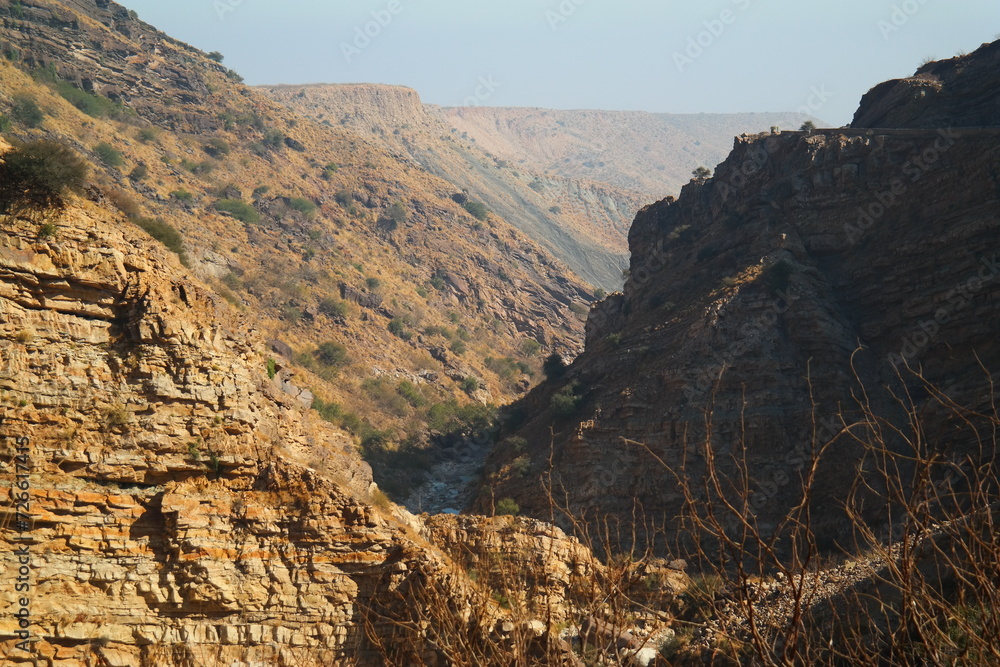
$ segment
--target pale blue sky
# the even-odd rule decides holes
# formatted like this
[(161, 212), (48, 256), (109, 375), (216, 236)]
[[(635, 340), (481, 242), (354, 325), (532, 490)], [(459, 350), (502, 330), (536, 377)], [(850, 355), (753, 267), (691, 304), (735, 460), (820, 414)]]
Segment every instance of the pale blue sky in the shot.
[[(481, 77), (498, 85), (480, 101), (486, 105), (640, 110), (677, 113), (795, 110), (812, 101), (814, 115), (837, 127), (849, 122), (862, 94), (881, 80), (910, 75), (925, 57), (946, 58), (993, 40), (1000, 31), (1000, 2), (989, 0), (715, 0), (700, 2), (662, 0), (232, 0), (124, 0), (142, 18), (175, 37), (207, 51), (219, 50), (248, 83), (371, 82), (407, 85), (418, 90), (425, 102), (460, 106), (477, 93)], [(374, 36), (367, 45), (356, 34), (367, 27)], [(830, 98), (821, 104), (813, 89)]]

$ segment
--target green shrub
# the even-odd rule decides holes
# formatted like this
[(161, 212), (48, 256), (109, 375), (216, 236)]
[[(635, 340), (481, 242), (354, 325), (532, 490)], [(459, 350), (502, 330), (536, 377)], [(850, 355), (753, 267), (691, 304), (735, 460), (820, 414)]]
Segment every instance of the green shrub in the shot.
[(44, 119), (45, 115), (39, 107), (35, 98), (27, 93), (18, 93), (13, 96), (12, 105), (10, 112), (11, 118), (16, 122), (28, 128), (35, 128), (41, 125)]
[(516, 453), (524, 452), (527, 447), (527, 440), (520, 436), (511, 436), (502, 440), (501, 445), (511, 449)]
[(388, 213), (390, 220), (397, 225), (405, 223), (407, 221), (408, 215), (405, 207), (402, 203), (397, 201), (391, 205)]
[(366, 278), (366, 285), (368, 289), (374, 291), (378, 289), (381, 285), (381, 281), (377, 278), (373, 277)]
[(220, 138), (212, 138), (203, 148), (204, 152), (214, 158), (219, 159), (223, 158), (231, 153), (231, 148), (227, 141)]
[(571, 383), (552, 396), (550, 403), (550, 409), (555, 416), (561, 418), (565, 418), (575, 414), (582, 398), (576, 394), (577, 387), (576, 383)]
[(443, 433), (459, 433), (468, 435), (482, 432), (491, 427), (496, 419), (497, 412), (495, 407), (478, 403), (472, 403), (460, 407), (455, 399), (451, 399), (446, 402), (433, 405), (427, 410), (427, 421), (430, 428)]
[(12, 127), (12, 121), (8, 116), (4, 115), (0, 115), (0, 133), (7, 133), (11, 131)]
[(346, 347), (339, 343), (330, 341), (320, 344), (314, 354), (319, 362), (327, 366), (336, 367), (340, 367), (346, 365), (349, 360), (349, 356)]
[(470, 201), (472, 200), (464, 202), (463, 207), (467, 212), (480, 221), (484, 221), (488, 218), (489, 210), (483, 203), (476, 201)]
[(559, 393), (553, 396), (551, 400), (550, 407), (553, 414), (557, 417), (563, 418), (568, 417), (574, 414), (577, 407), (578, 397), (568, 394)]
[(144, 164), (138, 164), (129, 174), (129, 179), (133, 181), (140, 182), (144, 180), (148, 177), (148, 167)]
[(170, 193), (170, 197), (184, 203), (190, 203), (194, 198), (193, 194), (184, 189), (180, 189)]
[(120, 167), (124, 162), (122, 153), (106, 142), (102, 142), (93, 147), (94, 153), (102, 163), (110, 167)]
[(266, 367), (269, 379), (273, 379), (276, 375), (277, 370), (275, 358), (268, 358)]
[(154, 218), (132, 217), (132, 221), (155, 239), (160, 242), (170, 250), (178, 255), (181, 261), (186, 265), (187, 259), (182, 235), (178, 230), (162, 219)]
[(316, 215), (317, 209), (316, 204), (309, 200), (304, 198), (291, 198), (289, 205), (292, 209), (301, 213), (310, 219)]
[(18, 145), (4, 156), (4, 162), (0, 167), (0, 208), (5, 211), (17, 206), (40, 207), (61, 206), (68, 193), (81, 193), (85, 187), (89, 171), (88, 165), (73, 151), (61, 143), (43, 140)]
[(480, 380), (474, 377), (470, 376), (464, 379), (461, 384), (461, 388), (466, 394), (471, 394), (479, 389), (481, 385)]
[(324, 180), (331, 180), (333, 175), (339, 171), (339, 166), (335, 163), (328, 163), (323, 169), (321, 176)]
[(397, 392), (413, 407), (418, 408), (424, 406), (427, 402), (423, 395), (419, 391), (418, 387), (408, 380), (402, 380), (397, 387)]
[(211, 60), (218, 63), (222, 63), (224, 60), (224, 56), (221, 52), (217, 51), (213, 51), (209, 53), (208, 52), (207, 57)]
[(192, 161), (185, 158), (181, 160), (181, 167), (193, 174), (198, 175), (206, 175), (211, 173), (215, 168), (215, 162), (208, 160), (197, 162)]
[(514, 460), (511, 464), (511, 472), (520, 477), (526, 477), (530, 472), (532, 465), (531, 458), (526, 455), (521, 455)]
[(86, 115), (97, 118), (104, 117), (118, 118), (122, 116), (122, 108), (110, 99), (83, 90), (66, 81), (60, 81), (56, 86), (57, 91), (64, 99)]
[(527, 339), (521, 342), (520, 349), (522, 354), (529, 357), (534, 356), (541, 350), (541, 344), (537, 341), (533, 339)]
[(408, 340), (413, 336), (406, 328), (405, 323), (399, 318), (393, 318), (388, 325), (388, 330), (394, 335), (404, 340)]
[(460, 356), (465, 354), (467, 350), (467, 346), (465, 342), (459, 339), (454, 341), (450, 344), (449, 348), (452, 352)]
[(159, 128), (148, 127), (139, 129), (136, 133), (136, 139), (142, 143), (149, 143), (155, 141), (159, 135)]
[(241, 200), (227, 199), (223, 199), (218, 201), (213, 205), (216, 210), (226, 213), (239, 220), (245, 223), (256, 223), (260, 221), (260, 214), (249, 204)]
[(341, 318), (346, 317), (348, 310), (348, 306), (346, 301), (330, 298), (324, 298), (319, 302), (318, 307), (320, 312), (330, 317)]
[(515, 516), (520, 513), (520, 506), (511, 498), (507, 497), (502, 499), (497, 503), (495, 513), (499, 516), (504, 515)]

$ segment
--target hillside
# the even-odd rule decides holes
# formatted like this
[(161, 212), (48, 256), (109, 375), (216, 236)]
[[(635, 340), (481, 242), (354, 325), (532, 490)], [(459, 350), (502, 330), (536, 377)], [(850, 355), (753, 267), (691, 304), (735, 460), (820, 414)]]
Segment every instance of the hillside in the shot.
[(475, 217), (454, 200), (455, 186), (344, 127), (315, 123), (241, 84), (239, 75), (202, 53), (159, 32), (119, 5), (41, 0), (0, 4), (5, 19), (0, 35), (5, 57), (0, 64), (0, 113), (5, 114), (5, 136), (14, 139), (48, 138), (64, 142), (96, 165), (94, 179), (106, 201), (145, 227), (176, 229), (189, 267), (239, 310), (255, 314), (254, 327), (263, 334), (274, 369), (297, 374), (314, 395), (323, 414), (352, 433), (382, 477), (382, 460), (404, 442), (417, 449), (426, 445), (428, 431), (448, 431), (522, 392), (538, 379), (541, 354), (556, 350), (573, 355), (582, 344), (583, 317), (593, 297), (591, 289), (537, 243), (495, 213)]
[(319, 84), (304, 86), (273, 86), (257, 88), (272, 98), (323, 124), (347, 128), (383, 148), (401, 162), (421, 168), (451, 183), (456, 191), (482, 203), (533, 239), (587, 281), (608, 291), (621, 288), (621, 271), (626, 262), (628, 226), (637, 211), (648, 201), (648, 195), (592, 180), (544, 174), (482, 150), (474, 140), (462, 136), (448, 124), (450, 119), (440, 108), (422, 104), (416, 91), (396, 86)]
[(518, 167), (553, 178), (592, 180), (643, 193), (649, 201), (656, 201), (668, 195), (676, 195), (691, 178), (692, 171), (699, 166), (710, 167), (722, 161), (730, 150), (733, 137), (767, 130), (773, 126), (794, 130), (807, 120), (823, 125), (813, 117), (792, 112), (725, 114), (661, 114), (642, 112), (476, 107), (441, 108), (448, 123), (464, 137), (475, 140), (477, 146)]
[[(888, 484), (879, 474), (887, 456), (903, 479), (916, 474), (924, 455), (934, 459), (922, 473), (945, 489), (975, 487), (966, 472), (990, 469), (995, 453), (992, 383), (1000, 364), (996, 337), (1000, 288), (995, 252), (999, 226), (996, 169), (1000, 148), (1000, 127), (980, 127), (997, 103), (997, 87), (979, 75), (996, 71), (998, 43), (970, 55), (924, 68), (917, 84), (936, 86), (943, 111), (920, 95), (895, 95), (898, 106), (886, 115), (897, 118), (960, 118), (946, 109), (960, 108), (971, 127), (852, 128), (763, 134), (737, 138), (733, 151), (709, 179), (689, 183), (677, 199), (670, 197), (640, 211), (630, 232), (631, 267), (624, 293), (610, 295), (590, 312), (586, 351), (562, 374), (538, 387), (515, 407), (523, 419), (503, 433), (476, 509), (487, 507), (491, 498), (510, 496), (532, 516), (550, 516), (550, 482), (575, 514), (659, 526), (659, 539), (674, 544), (694, 501), (735, 503), (726, 515), (738, 527), (748, 511), (761, 535), (789, 544), (787, 516), (802, 500), (802, 480), (819, 456), (808, 511), (817, 542), (829, 551), (854, 545), (856, 524), (844, 512), (848, 497), (864, 506), (864, 519), (877, 536), (889, 534), (889, 506), (916, 491), (902, 481), (898, 496), (878, 491)], [(915, 85), (906, 81), (882, 84), (865, 99), (885, 98), (883, 91)], [(722, 480), (712, 488), (710, 473)]]

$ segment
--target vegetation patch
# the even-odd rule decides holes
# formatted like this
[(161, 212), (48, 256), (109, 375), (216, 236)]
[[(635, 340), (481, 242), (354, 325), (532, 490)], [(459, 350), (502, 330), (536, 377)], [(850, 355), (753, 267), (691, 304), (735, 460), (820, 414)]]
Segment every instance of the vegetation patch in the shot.
[(241, 200), (229, 199), (223, 199), (218, 201), (213, 205), (216, 210), (228, 214), (242, 222), (252, 224), (260, 221), (260, 214), (249, 204)]

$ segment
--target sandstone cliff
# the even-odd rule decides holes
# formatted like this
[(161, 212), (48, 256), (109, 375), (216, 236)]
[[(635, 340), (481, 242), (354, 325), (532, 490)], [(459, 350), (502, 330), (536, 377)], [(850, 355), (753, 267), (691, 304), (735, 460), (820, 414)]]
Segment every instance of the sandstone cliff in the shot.
[[(550, 469), (559, 498), (563, 492), (574, 510), (629, 520), (636, 512), (674, 533), (684, 502), (677, 476), (697, 482), (705, 469), (706, 439), (725, 478), (740, 486), (739, 463), (745, 453), (751, 506), (766, 534), (797, 500), (798, 481), (814, 445), (833, 441), (829, 466), (822, 469), (813, 517), (828, 545), (849, 543), (839, 511), (859, 453), (848, 426), (858, 417), (861, 402), (908, 434), (903, 407), (912, 403), (927, 420), (924, 433), (945, 461), (992, 456), (990, 444), (979, 450), (975, 432), (943, 420), (926, 385), (906, 369), (920, 369), (927, 381), (949, 392), (958, 405), (980, 407), (989, 401), (990, 374), (1000, 369), (1000, 351), (995, 342), (1000, 300), (996, 167), (1000, 148), (1000, 128), (789, 131), (742, 137), (711, 179), (686, 186), (677, 200), (670, 198), (641, 210), (630, 232), (631, 269), (623, 294), (612, 295), (591, 311), (586, 352), (573, 363), (565, 377), (540, 386), (518, 406), (525, 424), (515, 433), (528, 441), (520, 449), (502, 444), (493, 454), (491, 495), (512, 497), (538, 517), (549, 507), (541, 486)], [(988, 71), (995, 44), (961, 63), (966, 72)], [(996, 98), (996, 87), (975, 88), (973, 97), (954, 104), (970, 109)], [(886, 435), (900, 453), (914, 444)]]
[[(462, 567), (414, 531), (447, 535), (441, 520), (432, 531), (392, 507), (379, 492), (350, 440), (302, 407), (293, 385), (267, 378), (263, 343), (254, 325), (184, 271), (170, 254), (94, 203), (80, 200), (61, 214), (49, 214), (44, 236), (39, 236), (40, 220), (4, 217), (0, 251), (0, 434), (3, 440), (0, 474), (5, 489), (12, 489), (19, 472), (27, 471), (27, 506), (3, 503), (0, 542), (6, 554), (27, 548), (27, 570), (13, 557), (0, 561), (0, 654), (5, 664), (148, 666), (259, 664), (290, 665), (384, 665), (384, 646), (403, 648), (411, 655), (434, 656), (434, 646), (402, 624), (414, 596), (431, 589), (435, 603), (458, 612), (467, 607), (473, 585)], [(546, 572), (560, 559), (593, 560), (580, 544), (538, 524), (510, 527), (506, 534)], [(468, 634), (500, 643), (508, 612), (490, 601), (492, 611)], [(29, 600), (29, 651), (18, 650), (20, 598)], [(452, 631), (463, 627), (455, 617), (436, 616), (422, 630)], [(465, 526), (469, 542), (488, 539), (489, 523)], [(553, 589), (549, 606), (568, 614), (566, 590)], [(19, 576), (30, 588), (14, 591)], [(439, 539), (450, 550), (454, 540)]]

